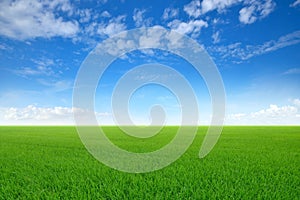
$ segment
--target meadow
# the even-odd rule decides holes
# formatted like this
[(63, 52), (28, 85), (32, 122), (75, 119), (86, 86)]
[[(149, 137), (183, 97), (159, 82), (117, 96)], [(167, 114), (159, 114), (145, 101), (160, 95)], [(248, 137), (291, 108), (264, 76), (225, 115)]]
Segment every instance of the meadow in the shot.
[[(287, 126), (283, 127), (275, 126), (226, 126), (217, 144), (208, 156), (203, 159), (198, 158), (199, 149), (205, 134), (207, 127), (200, 127), (193, 143), (183, 156), (166, 168), (153, 172), (141, 174), (133, 174), (117, 171), (104, 165), (92, 157), (87, 151), (80, 140), (75, 127), (47, 127), (41, 126), (23, 127), (1, 126), (0, 131), (0, 199), (300, 199), (300, 127)], [(152, 151), (165, 145), (175, 134), (178, 127), (165, 127), (160, 134), (148, 139), (134, 139), (124, 135), (117, 127), (103, 127), (107, 134), (115, 144), (122, 148), (138, 152)]]

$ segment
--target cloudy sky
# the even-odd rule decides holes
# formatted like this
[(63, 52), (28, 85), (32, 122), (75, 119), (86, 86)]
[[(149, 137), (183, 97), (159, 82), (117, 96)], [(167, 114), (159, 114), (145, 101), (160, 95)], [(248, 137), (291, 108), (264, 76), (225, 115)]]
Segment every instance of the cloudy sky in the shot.
[[(226, 124), (300, 124), (300, 0), (201, 0), (185, 1), (112, 0), (86, 1), (50, 0), (39, 1), (35, 0), (19, 1), (1, 0), (0, 8), (0, 124), (73, 124), (72, 105), (72, 91), (77, 72), (87, 55), (102, 41), (120, 32), (142, 27), (159, 26), (185, 34), (195, 40), (204, 47), (217, 66), (223, 79), (226, 95)], [(124, 73), (137, 65), (145, 63), (161, 63), (179, 70), (181, 74), (187, 77), (196, 93), (199, 106), (200, 124), (210, 124), (211, 106), (209, 94), (201, 77), (195, 76), (192, 67), (178, 56), (150, 49), (149, 51), (135, 52), (117, 59), (110, 67), (96, 91), (95, 110), (99, 121), (103, 124), (113, 124), (113, 117), (110, 98), (115, 84)], [(180, 106), (174, 95), (168, 89), (153, 85), (147, 85), (134, 92), (128, 106), (132, 118), (137, 124), (149, 123), (149, 108), (156, 103), (165, 108), (169, 124), (180, 124)], [(137, 74), (138, 79), (152, 74)]]

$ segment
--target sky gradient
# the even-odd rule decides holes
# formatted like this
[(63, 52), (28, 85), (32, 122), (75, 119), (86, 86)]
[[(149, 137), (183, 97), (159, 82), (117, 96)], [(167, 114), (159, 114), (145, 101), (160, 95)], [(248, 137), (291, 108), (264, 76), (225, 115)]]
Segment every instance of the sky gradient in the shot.
[[(162, 1), (129, 1), (125, 0), (115, 1), (102, 0), (98, 1), (85, 1), (51, 0), (39, 1), (32, 0), (24, 1), (16, 1), (2, 0), (0, 6), (0, 125), (45, 124), (61, 125), (73, 124), (72, 103), (72, 92), (76, 75), (82, 63), (91, 51), (104, 40), (120, 32), (142, 27), (159, 26), (185, 34), (195, 40), (204, 47), (217, 66), (223, 79), (226, 95), (226, 113), (225, 124), (240, 124), (244, 125), (261, 124), (271, 125), (292, 124), (300, 124), (300, 0), (277, 1), (273, 0), (242, 0)], [(160, 63), (176, 69), (189, 80), (197, 96), (200, 113), (200, 124), (209, 124), (211, 115), (211, 104), (209, 94), (203, 80), (185, 60), (175, 55), (171, 55), (154, 49), (146, 51), (136, 51), (115, 60), (108, 69), (99, 83), (95, 96), (95, 112), (101, 124), (113, 124), (113, 120), (110, 97), (117, 81), (127, 71), (138, 65), (150, 63)], [(180, 124), (180, 105), (175, 96), (168, 89), (154, 85), (148, 85), (134, 92), (128, 106), (133, 121), (138, 124), (149, 124), (149, 109), (152, 105), (159, 104), (165, 108), (168, 124)], [(152, 74), (138, 74), (136, 78), (143, 78)]]

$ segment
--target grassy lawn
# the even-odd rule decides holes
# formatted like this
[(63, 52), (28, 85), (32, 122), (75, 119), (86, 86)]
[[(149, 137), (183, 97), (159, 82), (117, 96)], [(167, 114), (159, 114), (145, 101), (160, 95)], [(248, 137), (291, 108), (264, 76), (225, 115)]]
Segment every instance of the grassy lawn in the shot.
[[(299, 199), (300, 195), (300, 127), (225, 127), (217, 144), (210, 154), (202, 160), (198, 158), (199, 149), (207, 127), (199, 127), (198, 133), (193, 143), (186, 153), (178, 160), (162, 170), (144, 174), (132, 174), (120, 172), (110, 168), (97, 161), (88, 153), (78, 137), (75, 127), (8, 127), (2, 126), (0, 130), (0, 199), (124, 199), (248, 199)], [(113, 142), (122, 148), (138, 152), (152, 151), (163, 146), (170, 141), (176, 132), (177, 127), (165, 127), (160, 134), (148, 139), (134, 139), (125, 135), (116, 127), (105, 127), (106, 132)]]

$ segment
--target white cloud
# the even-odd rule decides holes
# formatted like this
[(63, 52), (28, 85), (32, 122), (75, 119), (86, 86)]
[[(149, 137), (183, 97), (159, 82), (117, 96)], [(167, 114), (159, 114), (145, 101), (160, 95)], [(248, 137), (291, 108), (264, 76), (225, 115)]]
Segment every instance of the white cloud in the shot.
[(220, 42), (220, 31), (215, 32), (212, 36), (213, 42), (215, 44)]
[(290, 7), (296, 7), (300, 5), (300, 0), (296, 0), (294, 3), (290, 4)]
[(197, 18), (198, 17), (201, 15), (200, 0), (194, 0), (192, 1), (188, 4), (184, 6), (184, 10), (189, 16)]
[(162, 14), (162, 19), (165, 20), (167, 20), (177, 17), (179, 13), (179, 9), (170, 8), (166, 8), (164, 11), (163, 16)]
[(158, 26), (154, 28), (146, 31), (141, 35), (138, 42), (139, 42), (138, 46), (141, 48), (148, 48), (150, 46), (155, 46), (159, 47), (161, 44), (161, 38), (164, 32), (161, 28), (160, 30), (160, 26)]
[(293, 102), (293, 104), (299, 108), (300, 110), (300, 99), (294, 99)]
[(272, 104), (268, 107), (270, 108), (265, 109), (255, 112), (251, 113), (250, 116), (254, 118), (261, 117), (279, 118), (283, 118), (289, 116), (294, 116), (298, 111), (296, 107), (292, 106), (289, 105), (280, 107), (277, 105)]
[[(185, 47), (197, 52), (201, 51), (200, 49), (190, 45), (184, 43), (184, 37), (175, 30), (168, 31), (164, 28), (158, 25), (148, 29), (144, 29), (134, 33), (135, 34), (124, 32), (116, 37), (111, 38), (103, 43), (97, 46), (93, 52), (95, 54), (101, 55), (105, 52), (111, 54), (109, 55), (117, 56), (132, 50), (133, 49), (137, 49), (154, 48), (163, 49), (167, 48), (172, 49), (176, 49)], [(192, 35), (199, 34), (201, 26), (196, 28), (193, 28), (191, 33)], [(142, 50), (143, 53), (147, 54), (147, 57), (151, 56), (152, 51), (146, 50)], [(168, 55), (167, 53), (159, 54), (155, 55), (160, 59)], [(126, 56), (122, 57), (122, 59), (126, 59), (131, 57), (132, 53), (130, 53)], [(140, 57), (143, 54), (139, 54)]]
[(144, 19), (144, 15), (146, 11), (145, 9), (139, 10), (141, 9), (134, 9), (134, 12), (132, 17), (135, 23), (135, 26), (138, 27), (142, 27), (146, 26), (147, 27), (151, 25), (152, 19), (153, 18)]
[(102, 17), (106, 17), (107, 18), (111, 17), (111, 14), (107, 11), (103, 11), (100, 16)]
[(250, 24), (256, 21), (256, 16), (253, 16), (254, 10), (255, 12), (255, 7), (253, 6), (248, 6), (250, 7), (245, 7), (240, 10), (239, 13), (239, 18), (240, 22), (247, 24)]
[(255, 0), (243, 0), (245, 1), (239, 0), (204, 0), (200, 2), (200, 0), (194, 0), (184, 6), (184, 10), (190, 17), (197, 18), (209, 12), (216, 10), (220, 13), (225, 12), (227, 8), (231, 7), (238, 4), (242, 4), (246, 7), (243, 7), (239, 12), (239, 18), (240, 22), (247, 24), (250, 24), (254, 22), (259, 19), (265, 18), (267, 16), (273, 11), (275, 7), (275, 3), (271, 0), (263, 0), (259, 1)]
[(84, 9), (82, 10), (78, 10), (78, 13), (80, 17), (79, 21), (82, 23), (86, 23), (90, 21), (92, 15), (92, 11), (89, 9)]
[(8, 108), (4, 114), (4, 119), (9, 120), (24, 120), (28, 119), (43, 120), (55, 119), (60, 118), (64, 118), (72, 114), (73, 113), (71, 108), (62, 107), (46, 108), (37, 107), (33, 105), (30, 105), (24, 108), (13, 108), (15, 107)]
[(229, 114), (226, 118), (226, 124), (230, 124), (257, 125), (300, 125), (300, 101), (299, 99), (295, 99), (293, 105), (278, 106), (278, 105), (271, 104), (268, 108), (259, 110), (259, 111), (249, 113), (245, 113)]
[[(175, 31), (166, 32), (166, 29), (160, 26), (154, 26), (153, 28), (141, 30), (138, 34), (127, 33), (121, 34), (116, 37), (112, 38), (97, 46), (94, 52), (96, 54), (102, 55), (103, 52), (106, 52), (114, 56), (120, 55), (133, 49), (158, 48), (163, 48), (161, 47), (170, 48), (177, 48), (184, 45), (182, 42), (182, 36)], [(142, 50), (143, 53), (147, 54), (147, 57), (152, 56), (153, 54), (152, 50)], [(121, 58), (123, 59), (129, 59), (133, 54), (132, 52)], [(160, 56), (164, 57), (165, 55), (160, 54), (155, 56)], [(143, 54), (139, 54), (140, 57)]]
[(226, 46), (215, 46), (209, 49), (213, 52), (219, 53), (222, 57), (223, 58), (228, 58), (228, 57), (241, 59), (242, 60), (246, 60), (258, 55), (261, 55), (270, 52), (275, 51), (282, 48), (300, 43), (300, 31), (295, 31), (295, 32), (282, 36), (277, 40), (274, 40), (268, 41), (260, 45), (245, 45), (244, 47), (242, 43), (236, 43), (230, 44)]
[(32, 60), (34, 63), (40, 66), (49, 66), (54, 65), (54, 61), (51, 59), (47, 58), (43, 58), (43, 59), (36, 60)]
[(204, 14), (211, 11), (216, 10), (218, 10), (218, 12), (224, 12), (225, 8), (232, 6), (237, 3), (242, 1), (240, 0), (203, 0), (201, 4), (202, 8), (202, 13)]
[[(49, 125), (61, 125), (74, 124), (73, 117), (73, 112), (79, 112), (84, 116), (88, 111), (81, 109), (77, 108), (63, 107), (38, 107), (34, 105), (28, 105), (27, 107), (19, 108), (15, 107), (5, 108), (0, 108), (1, 115), (0, 120), (0, 124), (9, 125), (38, 125), (42, 124)], [(111, 114), (107, 112), (99, 113), (100, 112), (95, 112), (97, 119), (110, 118)]]
[(54, 72), (50, 67), (44, 66), (38, 66), (33, 68), (31, 67), (23, 67), (19, 69), (13, 70), (14, 73), (20, 76), (24, 77), (40, 75), (44, 75), (49, 76), (54, 74)]
[(12, 71), (16, 74), (23, 77), (33, 76), (42, 75), (48, 76), (52, 76), (56, 74), (52, 67), (53, 67), (54, 63), (55, 62), (51, 59), (45, 58), (37, 60), (32, 60), (35, 64), (37, 66), (33, 67), (22, 67)]
[(253, 53), (248, 55), (248, 57), (251, 57), (257, 55), (263, 54), (265, 53), (274, 51), (282, 48), (300, 43), (300, 31), (295, 31), (295, 32), (282, 36), (276, 41), (272, 40), (268, 42), (265, 42), (263, 45), (259, 46), (249, 46), (249, 50), (253, 51)]
[(105, 4), (109, 1), (107, 0), (98, 0), (97, 2), (101, 4)]
[(292, 68), (288, 70), (283, 73), (283, 75), (289, 75), (296, 74), (300, 74), (300, 68)]
[(254, 23), (256, 20), (264, 18), (270, 14), (275, 8), (275, 4), (276, 5), (272, 0), (265, 0), (264, 2), (251, 0), (248, 0), (246, 4), (248, 4), (246, 7), (242, 8), (239, 12), (239, 19), (241, 23), (248, 24)]
[(182, 34), (192, 34), (192, 36), (197, 36), (199, 35), (202, 28), (204, 27), (208, 27), (208, 23), (202, 20), (190, 20), (190, 21), (186, 23), (176, 19), (171, 22), (168, 23), (168, 26), (175, 31)]
[[(0, 108), (0, 124), (5, 125), (61, 125), (74, 124), (73, 117), (74, 112), (83, 116), (84, 117), (89, 111), (80, 108), (62, 107), (58, 106), (54, 107), (39, 107), (35, 105), (29, 105), (25, 107), (14, 107)], [(225, 118), (225, 124), (238, 125), (300, 125), (300, 99), (293, 99), (291, 105), (280, 106), (272, 104), (267, 108), (256, 111), (255, 112), (230, 114)], [(96, 118), (103, 124), (113, 124), (112, 114), (108, 112), (95, 112)]]
[(13, 49), (5, 44), (0, 44), (0, 50), (11, 50)]
[(67, 37), (72, 37), (76, 35), (79, 30), (78, 23), (74, 20), (65, 20), (62, 16), (58, 17), (56, 13), (59, 12), (63, 12), (67, 16), (73, 15), (73, 9), (71, 5), (68, 0), (53, 0), (55, 1), (48, 0), (42, 1), (32, 0), (20, 1), (22, 0), (13, 1), (5, 0), (0, 2), (0, 34), (10, 38), (21, 40), (34, 38), (39, 37), (43, 37), (48, 38), (56, 36)]
[(109, 37), (113, 35), (123, 31), (126, 30), (126, 24), (124, 23), (126, 16), (124, 15), (122, 15), (115, 18), (110, 19), (108, 23), (101, 23), (99, 24), (93, 23), (94, 28), (97, 27), (97, 33), (101, 35), (102, 36), (109, 36)]
[(73, 81), (67, 80), (54, 80), (56, 81), (51, 80), (40, 79), (36, 80), (41, 84), (50, 88), (46, 91), (53, 92), (59, 92), (64, 91), (70, 89), (72, 89), (73, 85)]
[(99, 24), (95, 22), (92, 22), (90, 23), (86, 26), (84, 27), (84, 31), (86, 35), (93, 36), (96, 34), (97, 34), (97, 32)]
[(237, 113), (235, 114), (230, 114), (226, 117), (229, 119), (234, 120), (239, 120), (245, 116), (247, 115), (244, 113)]
[(201, 15), (206, 14), (206, 13), (211, 11), (216, 10), (219, 12), (224, 12), (226, 8), (227, 8), (236, 4), (243, 1), (239, 0), (203, 0), (201, 3), (200, 0), (193, 0), (188, 4), (184, 6), (184, 11), (191, 17), (197, 18), (198, 17)]
[(147, 10), (134, 9), (134, 12), (133, 17), (132, 17), (135, 23), (136, 27), (141, 27), (143, 24), (143, 16), (146, 11)]

